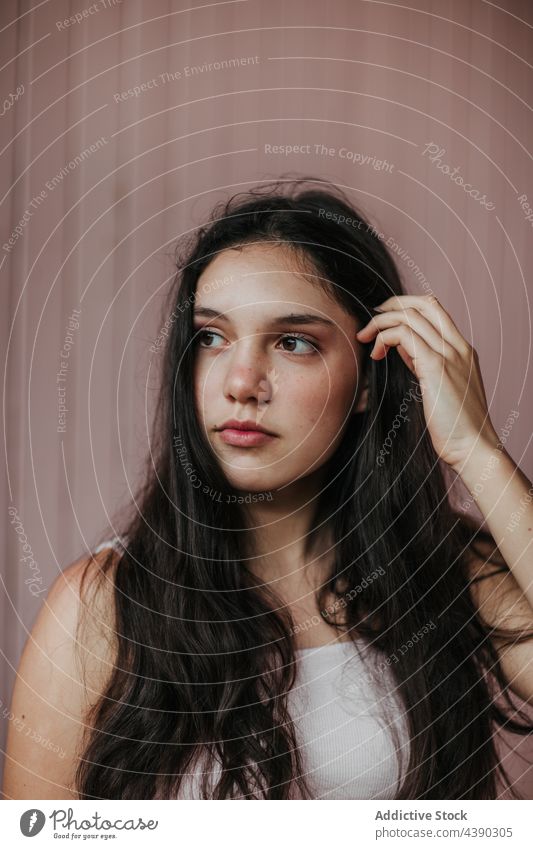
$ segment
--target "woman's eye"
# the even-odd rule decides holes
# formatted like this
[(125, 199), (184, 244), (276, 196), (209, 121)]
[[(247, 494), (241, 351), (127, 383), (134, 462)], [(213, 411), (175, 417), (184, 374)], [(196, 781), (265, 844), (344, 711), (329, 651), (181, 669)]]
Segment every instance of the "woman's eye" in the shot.
[[(309, 340), (297, 335), (285, 335), (281, 341), (284, 342), (287, 340), (303, 343), (308, 346), (311, 350), (300, 352), (303, 353), (314, 353), (318, 351), (318, 346), (313, 343)], [(298, 353), (293, 350), (289, 353)]]
[[(213, 331), (207, 330), (202, 330), (197, 333), (196, 341), (200, 344), (206, 336), (208, 337), (219, 336), (221, 335)], [(213, 348), (213, 345), (202, 345), (202, 347)]]
[[(298, 349), (293, 347), (288, 353), (294, 353), (302, 355), (315, 353), (319, 351), (318, 346), (309, 340), (296, 334), (288, 334), (281, 338), (281, 344), (289, 343), (294, 345), (294, 343), (307, 346), (307, 350)], [(212, 344), (206, 343), (206, 337), (217, 337), (222, 338), (221, 334), (205, 329), (197, 332), (196, 341), (201, 347), (212, 349), (219, 347)]]

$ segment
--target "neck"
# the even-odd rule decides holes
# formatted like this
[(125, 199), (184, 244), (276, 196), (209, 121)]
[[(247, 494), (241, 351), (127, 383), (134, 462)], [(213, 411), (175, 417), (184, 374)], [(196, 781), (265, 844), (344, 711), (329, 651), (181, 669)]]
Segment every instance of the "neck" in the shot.
[(257, 578), (272, 585), (272, 589), (285, 595), (292, 590), (299, 591), (303, 586), (318, 587), (325, 577), (327, 566), (331, 561), (331, 554), (326, 551), (331, 544), (327, 529), (323, 530), (313, 552), (306, 554), (305, 547), (307, 536), (311, 528), (322, 483), (322, 475), (313, 474), (279, 491), (271, 502), (254, 503), (249, 511), (252, 529), (248, 541), (249, 545), (248, 568)]

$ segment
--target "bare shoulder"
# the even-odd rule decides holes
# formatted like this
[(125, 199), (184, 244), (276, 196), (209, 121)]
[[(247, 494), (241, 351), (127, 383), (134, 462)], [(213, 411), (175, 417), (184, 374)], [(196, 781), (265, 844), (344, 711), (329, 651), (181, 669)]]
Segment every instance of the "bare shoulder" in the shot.
[[(495, 635), (492, 639), (499, 656), (504, 674), (511, 688), (520, 698), (533, 704), (533, 610), (494, 542), (478, 540), (477, 545), (478, 552), (472, 552), (468, 568), (471, 596), (482, 620), (491, 628), (517, 629), (531, 632), (531, 638), (520, 642), (514, 641), (510, 643)], [(492, 562), (493, 554), (503, 565)]]
[[(13, 690), (7, 746), (3, 792), (7, 799), (60, 799), (77, 798), (73, 782), (81, 745), (86, 729), (86, 716), (92, 705), (98, 701), (113, 670), (116, 647), (114, 621), (113, 584), (118, 555), (107, 548), (97, 554), (80, 558), (64, 569), (51, 586), (24, 646)], [(108, 558), (108, 568), (104, 571), (102, 567)]]

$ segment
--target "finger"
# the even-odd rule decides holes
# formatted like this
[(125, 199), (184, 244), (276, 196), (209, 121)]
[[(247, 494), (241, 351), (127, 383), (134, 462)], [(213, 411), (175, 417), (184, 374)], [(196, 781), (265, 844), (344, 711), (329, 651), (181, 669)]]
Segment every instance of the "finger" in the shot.
[(402, 345), (398, 345), (396, 349), (399, 355), (405, 364), (413, 374), (416, 374), (415, 367), (412, 359), (407, 352), (404, 350)]
[(463, 356), (468, 352), (470, 345), (459, 330), (450, 315), (434, 295), (419, 296), (415, 295), (403, 295), (401, 296), (392, 296), (379, 305), (380, 310), (401, 310), (412, 307), (417, 309), (440, 330), (442, 337)]
[(378, 332), (372, 354), (373, 359), (379, 360), (386, 356), (385, 347), (396, 347), (401, 346), (410, 358), (417, 378), (421, 376), (423, 371), (427, 372), (428, 367), (442, 361), (442, 357), (408, 326), (404, 324), (392, 327)]
[(378, 331), (403, 324), (409, 325), (414, 331), (426, 341), (429, 346), (442, 356), (448, 359), (457, 354), (457, 350), (445, 340), (432, 323), (419, 311), (412, 307), (406, 309), (390, 311), (374, 316), (368, 323), (357, 335), (360, 341), (370, 341)]

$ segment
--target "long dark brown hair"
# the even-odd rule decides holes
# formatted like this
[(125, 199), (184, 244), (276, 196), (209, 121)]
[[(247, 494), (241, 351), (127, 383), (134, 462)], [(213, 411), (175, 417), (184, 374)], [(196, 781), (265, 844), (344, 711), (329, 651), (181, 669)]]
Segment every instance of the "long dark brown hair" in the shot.
[[(87, 716), (88, 732), (75, 777), (79, 798), (121, 799), (177, 798), (184, 777), (201, 754), (222, 770), (214, 788), (205, 772), (201, 798), (311, 798), (286, 698), (296, 676), (292, 617), (276, 594), (260, 586), (247, 565), (242, 529), (250, 527), (246, 504), (211, 494), (241, 495), (230, 485), (199, 425), (195, 407), (193, 376), (195, 344), (191, 307), (201, 273), (222, 250), (260, 242), (287, 246), (297, 258), (311, 260), (314, 285), (320, 285), (364, 325), (384, 298), (405, 293), (398, 270), (381, 236), (337, 187), (316, 178), (280, 179), (235, 195), (216, 205), (208, 222), (176, 247), (177, 274), (170, 290), (163, 334), (154, 349), (164, 359), (149, 461), (133, 514), (120, 530), (127, 543), (124, 553), (106, 557), (99, 575), (108, 579), (113, 564), (115, 662), (104, 691)], [(370, 344), (364, 348), (369, 390), (368, 410), (352, 415), (341, 444), (327, 463), (327, 474), (307, 541), (308, 554), (327, 527), (334, 541), (334, 565), (329, 580), (317, 593), (318, 610), (325, 610), (332, 594), (342, 602), (344, 631), (354, 638), (367, 640), (387, 658), (396, 657), (390, 668), (407, 717), (410, 740), (409, 761), (396, 793), (398, 799), (471, 799), (496, 797), (498, 775), (507, 785), (510, 781), (497, 755), (492, 732), (499, 726), (523, 735), (532, 731), (526, 715), (516, 710), (493, 643), (495, 635), (514, 643), (529, 634), (491, 629), (481, 618), (470, 594), (469, 558), (491, 546), (495, 570), (507, 571), (489, 533), (451, 508), (445, 474), (428, 436), (416, 378), (394, 351), (385, 364), (369, 359)], [(380, 576), (361, 591), (350, 592), (378, 568)], [(408, 403), (408, 423), (397, 428), (398, 413)], [(337, 617), (325, 614), (324, 620), (339, 628)]]

